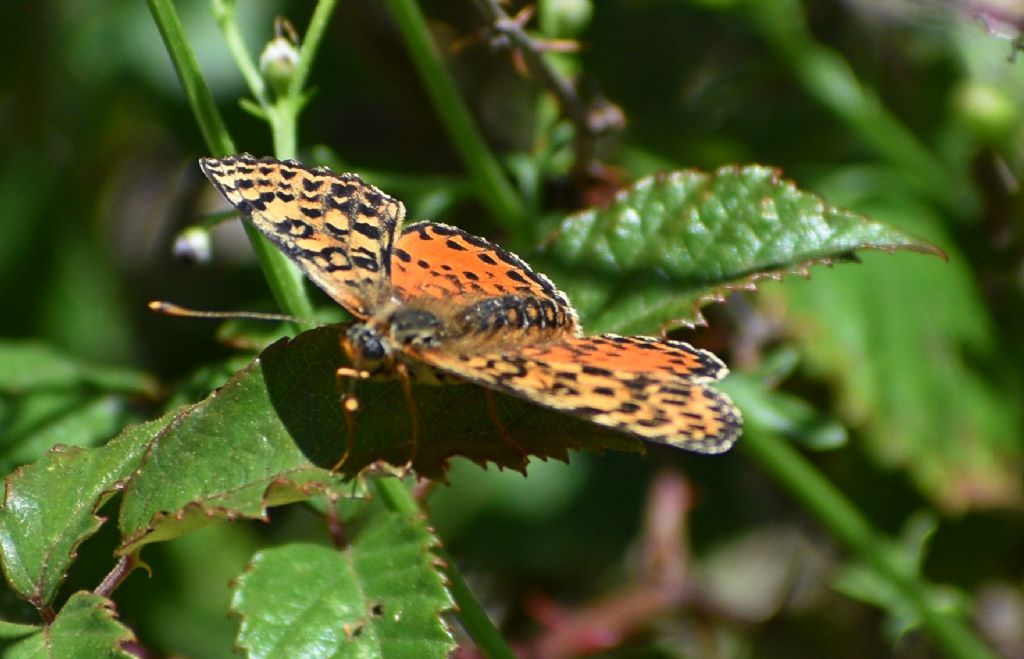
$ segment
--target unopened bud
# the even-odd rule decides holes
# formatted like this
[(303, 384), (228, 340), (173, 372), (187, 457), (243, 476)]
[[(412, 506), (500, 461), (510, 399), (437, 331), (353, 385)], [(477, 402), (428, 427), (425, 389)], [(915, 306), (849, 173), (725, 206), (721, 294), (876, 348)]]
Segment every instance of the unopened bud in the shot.
[(296, 43), (294, 31), (288, 23), (279, 19), (276, 28), (277, 35), (267, 43), (259, 58), (259, 68), (264, 78), (277, 95), (283, 95), (287, 90), (299, 59), (299, 53)]

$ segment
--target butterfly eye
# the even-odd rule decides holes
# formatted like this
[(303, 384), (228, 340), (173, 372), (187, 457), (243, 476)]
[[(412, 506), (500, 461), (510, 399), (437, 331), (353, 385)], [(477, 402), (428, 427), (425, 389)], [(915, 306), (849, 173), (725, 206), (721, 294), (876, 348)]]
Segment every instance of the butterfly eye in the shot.
[(373, 361), (384, 359), (388, 353), (381, 334), (376, 330), (363, 324), (357, 324), (352, 326), (347, 330), (346, 337), (352, 348), (353, 353), (363, 360)]

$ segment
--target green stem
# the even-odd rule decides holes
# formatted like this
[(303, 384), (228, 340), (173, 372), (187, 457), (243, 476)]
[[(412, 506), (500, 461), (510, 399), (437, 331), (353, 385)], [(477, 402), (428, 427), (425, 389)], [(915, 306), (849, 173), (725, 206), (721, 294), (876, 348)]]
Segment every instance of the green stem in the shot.
[[(514, 655), (478, 600), (468, 586), (448, 553), (442, 549), (437, 552), (445, 563), (452, 595), (458, 607), (459, 620), (478, 648), (485, 656), (494, 659), (514, 659)], [(396, 478), (380, 478), (369, 481), (375, 493), (390, 510), (410, 515), (423, 515), (423, 511), (403, 482)]]
[(211, 0), (211, 6), (212, 12), (225, 40), (226, 45), (246, 83), (257, 102), (264, 108), (269, 105), (269, 98), (266, 84), (255, 63), (251, 57), (244, 43), (236, 18), (237, 3), (233, 0)]
[(906, 570), (891, 549), (892, 542), (874, 529), (852, 504), (786, 442), (766, 428), (758, 426), (749, 419), (740, 445), (794, 495), (840, 542), (874, 569), (877, 575), (888, 582), (904, 601), (919, 617), (936, 644), (947, 656), (965, 659), (982, 659), (995, 657), (976, 636), (957, 618), (942, 609), (929, 592), (927, 584)]
[[(190, 106), (210, 151), (213, 155), (222, 156), (234, 153), (236, 149), (202, 76), (193, 52), (185, 36), (182, 25), (171, 0), (148, 0), (150, 9), (183, 87)], [(301, 274), (285, 255), (275, 248), (247, 223), (243, 223), (258, 260), (279, 306), (287, 313), (298, 318), (309, 319), (313, 318), (313, 309), (305, 290)]]
[[(209, 93), (187, 41), (171, 0), (148, 0), (152, 11), (209, 147), (214, 154), (223, 155), (234, 152), (234, 147)], [(281, 112), (280, 99), (276, 105), (260, 105), (275, 110), (267, 116), (273, 128), (279, 158), (294, 152), (297, 116), (302, 104), (302, 88), (335, 0), (321, 0), (316, 9), (296, 71), (298, 81), (292, 81), (285, 99), (287, 110)], [(286, 258), (247, 223), (246, 227), (270, 285), (282, 307), (290, 314), (307, 318), (312, 318), (312, 309), (302, 284), (301, 276)], [(460, 575), (449, 556), (441, 555), (446, 562), (453, 595), (460, 608), (460, 616), (468, 632), (487, 656), (505, 659), (513, 655)], [(371, 481), (377, 493), (390, 509), (409, 514), (422, 514), (420, 508), (404, 485), (396, 479), (380, 479)], [(238, 34), (234, 19), (233, 5), (213, 0), (222, 12), (217, 18), (226, 34)], [(235, 56), (243, 73), (252, 62), (239, 37), (234, 43)], [(250, 80), (250, 88), (256, 98), (265, 97), (265, 89), (261, 80)], [(291, 288), (292, 281), (298, 281), (297, 291)], [(283, 261), (285, 268), (277, 267), (277, 261)], [(264, 253), (261, 247), (267, 247), (269, 251)], [(289, 147), (288, 135), (292, 136)]]
[(171, 0), (147, 0), (150, 10), (180, 80), (188, 102), (198, 123), (208, 148), (212, 154), (219, 156), (227, 155), (235, 152), (235, 148), (225, 125), (222, 120), (207, 86), (201, 74), (193, 52), (185, 37), (183, 27)]
[(507, 228), (521, 235), (532, 236), (534, 228), (529, 225), (525, 205), (508, 179), (494, 154), (490, 151), (441, 56), (432, 38), (422, 13), (414, 0), (388, 0), (391, 11), (401, 32), (415, 67), (449, 136), (468, 171), (476, 192), (477, 199)]
[(292, 73), (286, 92), (272, 104), (265, 104), (264, 108), (271, 124), (276, 156), (281, 159), (295, 158), (298, 154), (298, 137), (297, 132), (298, 118), (307, 100), (305, 84), (337, 0), (320, 0), (317, 4), (302, 42), (296, 67)]

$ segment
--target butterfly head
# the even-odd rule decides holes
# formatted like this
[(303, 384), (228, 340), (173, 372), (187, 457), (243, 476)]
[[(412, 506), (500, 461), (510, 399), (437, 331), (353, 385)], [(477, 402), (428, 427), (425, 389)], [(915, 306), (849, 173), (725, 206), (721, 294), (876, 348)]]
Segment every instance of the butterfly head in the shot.
[(361, 323), (355, 323), (346, 330), (345, 337), (342, 343), (344, 349), (352, 363), (359, 368), (373, 371), (382, 364), (389, 360), (392, 351), (387, 341), (378, 330), (369, 325)]
[(395, 353), (407, 347), (429, 349), (439, 347), (443, 331), (443, 323), (433, 312), (413, 307), (398, 307), (377, 318), (365, 323), (355, 323), (346, 330), (343, 346), (349, 358), (358, 368), (372, 372), (378, 371), (395, 360)]

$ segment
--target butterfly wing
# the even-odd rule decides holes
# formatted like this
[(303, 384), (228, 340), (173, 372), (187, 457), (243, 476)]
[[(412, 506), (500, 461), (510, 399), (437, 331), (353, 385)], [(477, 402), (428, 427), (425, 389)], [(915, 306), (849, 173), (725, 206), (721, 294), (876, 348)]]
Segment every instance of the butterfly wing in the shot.
[(416, 356), (435, 367), (469, 381), (648, 440), (669, 444), (702, 453), (718, 453), (728, 450), (740, 434), (742, 423), (740, 412), (726, 395), (705, 384), (725, 376), (727, 369), (715, 355), (680, 342), (641, 337), (606, 336), (577, 338), (546, 346), (525, 347), (516, 351), (454, 354), (438, 351), (418, 352)]
[(481, 332), (491, 332), (496, 329), (519, 330), (523, 333), (539, 330), (567, 337), (578, 334), (578, 320), (566, 296), (544, 275), (534, 270), (518, 256), (483, 238), (445, 224), (423, 222), (406, 227), (396, 242), (392, 257), (392, 284), (395, 295), (404, 302), (411, 304), (431, 304), (430, 300), (444, 300), (461, 308), (468, 321), (476, 321)]
[(282, 251), (297, 264), (308, 277), (336, 301), (357, 317), (366, 318), (378, 303), (389, 282), (391, 255), (395, 232), (404, 217), (403, 204), (351, 174), (336, 174), (324, 168), (310, 169), (294, 161), (284, 161), (241, 154), (220, 159), (206, 158), (199, 160), (202, 170), (226, 200), (245, 216)]

